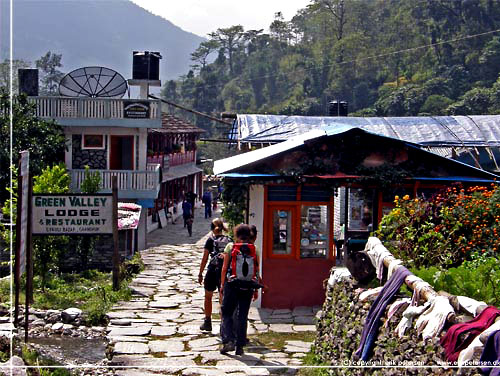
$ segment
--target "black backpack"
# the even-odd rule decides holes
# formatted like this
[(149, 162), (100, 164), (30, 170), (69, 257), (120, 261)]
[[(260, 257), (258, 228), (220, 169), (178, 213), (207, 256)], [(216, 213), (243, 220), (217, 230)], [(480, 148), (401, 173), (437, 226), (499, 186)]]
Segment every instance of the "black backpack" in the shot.
[(222, 269), (223, 262), (223, 258), (219, 258), (218, 255), (222, 253), (227, 245), (232, 240), (227, 236), (224, 235), (220, 236), (212, 236), (213, 244), (213, 248), (211, 253), (210, 251), (210, 259), (208, 267), (212, 269)]

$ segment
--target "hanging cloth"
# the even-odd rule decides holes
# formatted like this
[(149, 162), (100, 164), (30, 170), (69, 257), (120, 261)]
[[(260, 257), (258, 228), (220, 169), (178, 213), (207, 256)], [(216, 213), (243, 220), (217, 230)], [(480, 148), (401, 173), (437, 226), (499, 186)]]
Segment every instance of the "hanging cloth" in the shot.
[(357, 358), (366, 361), (369, 359), (380, 325), (381, 325), (380, 318), (393, 297), (399, 290), (405, 279), (411, 272), (403, 266), (399, 266), (384, 286), (382, 290), (372, 305), (368, 313), (365, 324), (362, 331), (360, 344), (354, 355)]
[(428, 300), (431, 304), (421, 315), (417, 320), (415, 324), (418, 335), (422, 334), (422, 338), (425, 340), (432, 338), (438, 335), (444, 327), (447, 318), (449, 314), (454, 313), (453, 307), (451, 306), (447, 297), (437, 295), (439, 296), (431, 296)]
[(440, 341), (441, 345), (445, 348), (445, 354), (448, 361), (457, 361), (460, 351), (468, 347), (475, 337), (494, 323), (496, 317), (500, 315), (500, 310), (493, 306), (489, 306), (476, 317), (469, 322), (456, 324), (451, 327), (446, 334)]
[(490, 334), (485, 344), (480, 360), (481, 364), (487, 364), (490, 366), (482, 367), (481, 370), (484, 374), (491, 376), (500, 376), (500, 329)]
[(431, 303), (427, 301), (424, 305), (420, 306), (415, 306), (411, 305), (406, 308), (402, 315), (403, 316), (400, 322), (396, 328), (396, 333), (397, 331), (399, 338), (403, 337), (407, 329), (411, 328), (414, 317), (418, 316), (428, 308)]
[(482, 333), (475, 338), (468, 347), (460, 352), (458, 359), (458, 366), (461, 367), (472, 360), (473, 360), (476, 349), (484, 348), (484, 345), (480, 338), (484, 336), (489, 337), (490, 334), (496, 331), (500, 330), (500, 320), (495, 321), (489, 328), (485, 329)]

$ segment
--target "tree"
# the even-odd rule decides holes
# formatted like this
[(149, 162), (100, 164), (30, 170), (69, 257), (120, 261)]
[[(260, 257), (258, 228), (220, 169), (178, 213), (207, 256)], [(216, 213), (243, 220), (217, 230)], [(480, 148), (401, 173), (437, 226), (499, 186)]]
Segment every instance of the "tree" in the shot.
[(231, 77), (233, 74), (233, 57), (235, 53), (241, 46), (241, 42), (244, 36), (244, 28), (240, 25), (236, 25), (228, 28), (220, 28), (216, 31), (208, 34), (211, 40), (218, 42), (223, 50), (227, 53), (229, 66), (229, 70)]
[(269, 27), (271, 36), (279, 41), (283, 43), (288, 44), (292, 36), (290, 25), (290, 23), (285, 21), (282, 12), (276, 12), (274, 20)]
[(195, 69), (203, 70), (207, 64), (209, 55), (216, 51), (221, 46), (217, 40), (209, 40), (201, 43), (197, 49), (191, 54), (191, 60), (197, 63), (197, 64), (191, 66)]
[[(0, 63), (0, 87), (7, 91), (11, 90), (10, 89), (10, 73), (11, 75), (10, 61), (6, 59), (4, 62)], [(12, 61), (13, 91), (15, 94), (18, 90), (18, 69), (26, 68), (30, 68), (30, 63), (26, 61), (20, 59), (16, 59)]]
[(43, 73), (43, 77), (41, 77), (41, 81), (42, 85), (40, 91), (42, 95), (57, 95), (58, 84), (64, 75), (58, 68), (62, 67), (61, 61), (62, 59), (62, 54), (56, 54), (49, 51), (39, 59), (35, 61), (36, 67), (40, 69)]
[[(44, 121), (35, 117), (33, 105), (28, 103), (26, 96), (18, 95), (13, 105), (13, 123), (12, 136), (13, 148), (12, 153), (14, 166), (17, 165), (18, 156), (20, 151), (26, 150), (30, 150), (30, 168), (32, 175), (37, 175), (41, 173), (43, 168), (63, 160), (65, 144), (64, 137), (61, 126), (52, 121)], [(5, 187), (9, 185), (10, 174), (8, 169), (10, 164), (10, 141), (11, 137), (10, 128), (10, 118), (9, 109), (10, 103), (9, 94), (5, 91), (0, 89), (0, 163), (1, 167), (0, 174), (0, 187)], [(4, 202), (7, 197), (7, 193), (3, 190), (0, 193), (0, 202)]]

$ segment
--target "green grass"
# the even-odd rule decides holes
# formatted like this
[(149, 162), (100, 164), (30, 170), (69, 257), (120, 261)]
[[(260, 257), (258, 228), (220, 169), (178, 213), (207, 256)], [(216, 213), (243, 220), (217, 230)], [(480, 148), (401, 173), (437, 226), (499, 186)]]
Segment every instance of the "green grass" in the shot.
[[(41, 290), (41, 277), (35, 276), (33, 281), (34, 295), (34, 302), (31, 306), (36, 309), (56, 309), (63, 310), (72, 307), (83, 309), (88, 324), (97, 325), (105, 323), (105, 314), (109, 311), (113, 304), (120, 300), (130, 300), (132, 295), (127, 282), (134, 274), (142, 269), (142, 262), (136, 258), (126, 264), (132, 263), (133, 267), (124, 267), (126, 279), (122, 280), (119, 291), (112, 291), (112, 274), (94, 270), (90, 270), (80, 273), (72, 273), (56, 275), (50, 274), (44, 291)], [(5, 280), (0, 283), (0, 303), (8, 306), (10, 302), (10, 282)], [(24, 293), (20, 292), (20, 303), (25, 301)], [(24, 280), (20, 289), (24, 291)]]
[[(35, 351), (29, 349), (25, 346), (23, 346), (22, 351), (22, 357), (26, 364), (30, 366), (42, 367), (45, 366), (58, 366), (59, 364), (39, 357), (39, 354)], [(42, 368), (32, 369), (29, 371), (31, 375), (50, 376), (71, 376), (71, 372), (67, 369), (60, 367), (62, 368)]]
[[(329, 375), (327, 368), (300, 368), (298, 372), (298, 376), (325, 376)], [(311, 351), (302, 359), (304, 366), (318, 366), (325, 365), (319, 359), (316, 354)]]
[(286, 345), (286, 341), (293, 340), (298, 340), (306, 342), (313, 342), (317, 333), (310, 331), (295, 333), (282, 333), (270, 332), (262, 333), (252, 336), (248, 336), (252, 341), (260, 345), (273, 348), (282, 351)]

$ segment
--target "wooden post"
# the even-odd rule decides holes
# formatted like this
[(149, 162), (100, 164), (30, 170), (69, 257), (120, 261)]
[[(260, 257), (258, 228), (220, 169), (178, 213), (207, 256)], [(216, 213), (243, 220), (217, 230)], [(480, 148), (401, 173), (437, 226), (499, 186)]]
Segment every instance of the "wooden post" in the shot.
[(28, 298), (30, 303), (34, 303), (33, 292), (33, 281), (34, 261), (33, 252), (32, 229), (32, 204), (33, 184), (33, 180), (31, 174), (29, 177), (28, 200), (28, 212), (27, 235), (27, 246), (26, 253), (27, 251), (26, 268), (26, 281), (29, 288)]
[(32, 178), (30, 175), (29, 179), (28, 200), (28, 216), (27, 231), (28, 233), (27, 238), (26, 261), (26, 287), (25, 291), (26, 295), (25, 312), (25, 343), (29, 342), (28, 341), (28, 334), (29, 324), (28, 320), (29, 316), (29, 306), (33, 301), (33, 264), (32, 249), (33, 251), (32, 242), (32, 187), (33, 185)]
[[(19, 172), (18, 178), (18, 192), (16, 226), (15, 256), (14, 273), (15, 299), (14, 324), (16, 328), (18, 325), (19, 306), (20, 284), (20, 271), (21, 267), (20, 263), (21, 251), (20, 247), (21, 239), (21, 216), (22, 210), (21, 208), (23, 200), (22, 191), (22, 177)], [(19, 171), (22, 169), (19, 167)]]
[(112, 187), (113, 203), (112, 207), (113, 213), (112, 212), (113, 224), (113, 278), (113, 290), (118, 291), (120, 282), (119, 273), (120, 262), (119, 255), (118, 227), (118, 198), (117, 177), (113, 175), (112, 180)]

